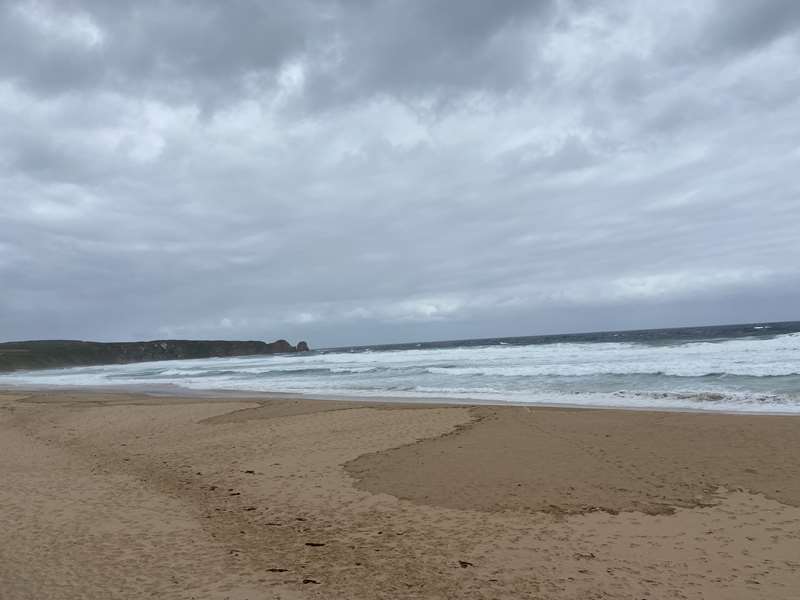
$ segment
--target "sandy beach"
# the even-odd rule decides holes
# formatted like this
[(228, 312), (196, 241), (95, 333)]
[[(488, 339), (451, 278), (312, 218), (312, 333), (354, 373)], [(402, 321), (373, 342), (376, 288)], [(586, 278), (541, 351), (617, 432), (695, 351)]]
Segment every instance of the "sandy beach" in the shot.
[(296, 399), (184, 398), (101, 392), (22, 392), (0, 391), (0, 597), (6, 600), (114, 598), (205, 599), (380, 598), (703, 599), (796, 599), (800, 594), (800, 417), (518, 407), (409, 405)]

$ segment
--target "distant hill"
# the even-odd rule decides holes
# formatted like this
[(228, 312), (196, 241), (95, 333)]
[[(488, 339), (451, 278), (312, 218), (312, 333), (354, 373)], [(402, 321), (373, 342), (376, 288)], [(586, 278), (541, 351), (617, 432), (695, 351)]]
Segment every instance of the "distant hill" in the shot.
[(0, 343), (0, 371), (109, 364), (119, 364), (149, 361), (288, 353), (308, 350), (307, 343), (301, 342), (295, 347), (284, 339), (269, 343), (261, 341), (160, 340), (136, 342), (117, 342), (107, 343), (65, 340), (41, 340)]

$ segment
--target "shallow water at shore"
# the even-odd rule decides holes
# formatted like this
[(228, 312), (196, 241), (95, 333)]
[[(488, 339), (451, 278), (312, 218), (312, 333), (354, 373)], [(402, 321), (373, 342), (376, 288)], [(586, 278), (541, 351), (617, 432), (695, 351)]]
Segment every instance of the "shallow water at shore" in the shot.
[(101, 387), (132, 386), (155, 389), (173, 386), (188, 390), (225, 390), (239, 392), (285, 392), (310, 395), (330, 395), (408, 399), (412, 398), (582, 406), (724, 411), (729, 412), (800, 413), (800, 331), (800, 324), (783, 324), (668, 330), (449, 342), (392, 346), (330, 349), (308, 353), (97, 366), (13, 373), (0, 376), (0, 385)]

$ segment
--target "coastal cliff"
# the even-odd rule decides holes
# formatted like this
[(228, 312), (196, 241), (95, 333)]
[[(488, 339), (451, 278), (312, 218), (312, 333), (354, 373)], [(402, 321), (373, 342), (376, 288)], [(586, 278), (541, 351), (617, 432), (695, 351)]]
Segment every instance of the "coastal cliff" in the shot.
[(109, 364), (120, 364), (151, 361), (289, 353), (309, 350), (308, 345), (304, 341), (295, 346), (282, 339), (270, 343), (259, 341), (170, 340), (162, 340), (135, 342), (116, 342), (108, 343), (62, 340), (31, 341), (0, 343), (0, 371)]

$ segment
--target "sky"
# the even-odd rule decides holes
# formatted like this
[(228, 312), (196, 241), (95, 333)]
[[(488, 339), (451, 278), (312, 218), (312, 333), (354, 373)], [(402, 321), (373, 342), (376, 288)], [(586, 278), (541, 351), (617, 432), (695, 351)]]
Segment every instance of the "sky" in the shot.
[(108, 2), (104, 0), (0, 1), (0, 339), (307, 339), (312, 347), (652, 327), (800, 319), (800, 2), (792, 0), (448, 1), (433, 0)]

